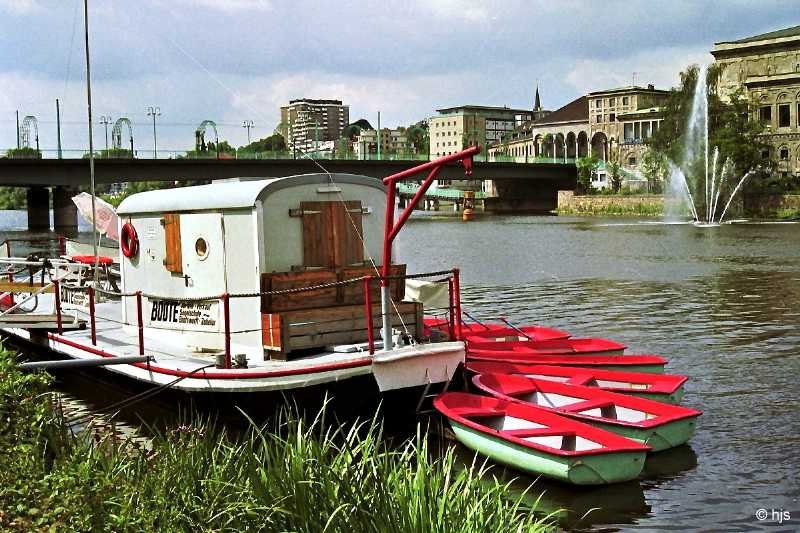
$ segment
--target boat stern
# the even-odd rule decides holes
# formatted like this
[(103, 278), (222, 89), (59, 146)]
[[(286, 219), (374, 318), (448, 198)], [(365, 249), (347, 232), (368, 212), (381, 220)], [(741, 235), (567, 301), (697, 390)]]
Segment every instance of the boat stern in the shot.
[(463, 342), (458, 341), (415, 345), (399, 347), (389, 351), (382, 351), (375, 354), (372, 363), (372, 371), (381, 392), (421, 386), (431, 383), (437, 383), (449, 381), (453, 376), (458, 366), (465, 361), (465, 346)]

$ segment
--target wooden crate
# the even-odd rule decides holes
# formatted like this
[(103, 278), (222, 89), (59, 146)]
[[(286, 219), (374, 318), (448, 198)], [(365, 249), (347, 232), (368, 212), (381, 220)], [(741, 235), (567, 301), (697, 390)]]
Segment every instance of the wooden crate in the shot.
[[(332, 287), (285, 294), (268, 295), (262, 296), (262, 312), (278, 312), (301, 309), (318, 308), (337, 305), (337, 286)], [(336, 272), (328, 270), (315, 271), (267, 273), (262, 276), (262, 291), (276, 291), (321, 285), (331, 283), (335, 283), (338, 279)]]
[[(261, 309), (262, 313), (273, 313), (296, 310), (321, 308), (342, 305), (355, 305), (364, 303), (364, 290), (362, 281), (326, 288), (299, 292), (274, 295), (263, 295)], [(345, 267), (338, 269), (310, 270), (290, 272), (266, 273), (262, 275), (261, 290), (265, 292), (308, 287), (354, 279), (369, 275), (376, 275), (374, 267), (370, 266)], [(404, 279), (390, 281), (391, 292), (393, 300), (400, 301), (404, 298), (405, 286)], [(380, 302), (380, 283), (376, 280), (371, 283), (371, 297), (373, 302)], [(404, 275), (406, 271), (406, 264), (391, 266), (391, 275)]]
[[(319, 309), (296, 310), (279, 313), (262, 313), (262, 336), (265, 352), (271, 359), (288, 360), (296, 350), (322, 349), (329, 345), (367, 342), (367, 321), (363, 305), (343, 305)], [(396, 312), (392, 312), (392, 326), (403, 331), (403, 322), (411, 336), (418, 337), (422, 330), (422, 304), (417, 302), (395, 302), (402, 321)], [(374, 303), (372, 308), (374, 339), (379, 340), (382, 321), (380, 303)]]
[[(363, 283), (354, 283), (341, 286), (340, 291), (339, 303), (344, 305), (351, 304), (358, 304), (364, 302), (364, 294)], [(376, 276), (375, 268), (371, 266), (351, 267), (346, 267), (342, 268), (339, 274), (340, 281), (357, 278), (369, 275)], [(390, 281), (390, 286), (392, 298), (397, 301), (402, 301), (404, 297), (405, 287), (405, 281), (401, 279)], [(371, 298), (372, 302), (380, 302), (380, 283), (377, 279), (371, 282)], [(405, 275), (406, 269), (406, 264), (397, 264), (390, 267), (390, 275)]]

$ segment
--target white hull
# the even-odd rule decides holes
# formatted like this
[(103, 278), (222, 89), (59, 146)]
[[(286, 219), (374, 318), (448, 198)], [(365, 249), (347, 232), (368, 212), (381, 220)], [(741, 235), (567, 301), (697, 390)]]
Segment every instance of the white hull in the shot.
[[(377, 352), (373, 357), (366, 351), (346, 353), (326, 352), (288, 361), (267, 360), (250, 363), (249, 368), (218, 369), (214, 367), (202, 368), (214, 364), (216, 355), (192, 352), (189, 348), (170, 344), (168, 332), (162, 330), (156, 338), (146, 332), (144, 342), (145, 354), (154, 357), (150, 363), (112, 365), (101, 367), (111, 372), (154, 385), (168, 384), (183, 376), (171, 387), (190, 392), (249, 392), (289, 390), (325, 384), (371, 374), (375, 376), (379, 390), (383, 391), (420, 386), (450, 380), (460, 363), (464, 361), (465, 350), (462, 342), (449, 342), (399, 347), (389, 352)], [(61, 333), (39, 331), (39, 336), (26, 329), (6, 327), (0, 330), (63, 356), (75, 359), (92, 359), (139, 355), (138, 330), (103, 320), (97, 320), (97, 345), (92, 345), (90, 328)], [(118, 302), (98, 303), (97, 313), (108, 316), (118, 312)], [(46, 309), (52, 304), (52, 295), (43, 295), (40, 306)], [(88, 321), (88, 317), (79, 313), (79, 317)]]

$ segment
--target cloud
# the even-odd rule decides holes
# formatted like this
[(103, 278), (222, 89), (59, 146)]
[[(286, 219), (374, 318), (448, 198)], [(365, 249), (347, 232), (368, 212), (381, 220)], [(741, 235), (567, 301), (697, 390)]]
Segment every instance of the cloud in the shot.
[(580, 94), (611, 88), (631, 85), (635, 77), (636, 85), (654, 84), (657, 88), (668, 89), (679, 83), (679, 73), (691, 64), (708, 63), (714, 60), (707, 47), (673, 48), (656, 48), (639, 51), (633, 54), (605, 59), (592, 59), (586, 58), (576, 61), (566, 74), (565, 80)]
[(420, 7), (429, 11), (436, 17), (451, 20), (463, 20), (471, 22), (476, 22), (487, 21), (491, 19), (490, 15), (491, 10), (488, 2), (477, 0), (422, 0), (419, 4)]
[(15, 15), (23, 15), (38, 11), (43, 9), (36, 0), (0, 0), (0, 11), (6, 11)]
[(191, 8), (215, 10), (230, 13), (245, 11), (255, 12), (262, 11), (271, 11), (273, 7), (271, 0), (172, 0), (171, 4), (179, 4), (185, 7)]

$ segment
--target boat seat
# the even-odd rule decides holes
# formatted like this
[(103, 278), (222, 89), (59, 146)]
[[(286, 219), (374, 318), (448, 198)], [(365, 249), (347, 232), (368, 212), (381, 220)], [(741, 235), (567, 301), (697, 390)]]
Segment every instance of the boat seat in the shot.
[(553, 428), (533, 428), (529, 429), (519, 429), (503, 431), (506, 435), (518, 438), (553, 436), (562, 436), (567, 437), (576, 435), (575, 431), (569, 431)]
[(599, 400), (588, 400), (574, 404), (561, 406), (560, 409), (570, 412), (579, 412), (597, 408), (603, 409), (609, 407), (614, 407), (615, 405), (612, 401), (601, 399)]
[(581, 385), (579, 386), (595, 385), (596, 387), (596, 382), (593, 376), (589, 374), (577, 374), (569, 379), (566, 383), (572, 385)]
[(505, 416), (505, 411), (488, 408), (474, 408), (464, 407), (462, 408), (452, 408), (452, 413), (465, 418), (495, 416)]
[[(70, 256), (70, 259), (76, 262), (83, 264), (87, 264), (91, 265), (95, 264), (95, 256), (89, 255), (77, 255), (73, 256)], [(105, 256), (100, 256), (96, 259), (99, 265), (110, 265), (114, 263), (113, 258)]]

